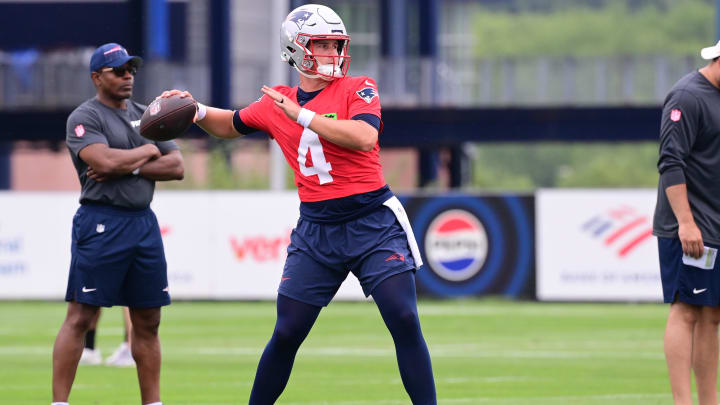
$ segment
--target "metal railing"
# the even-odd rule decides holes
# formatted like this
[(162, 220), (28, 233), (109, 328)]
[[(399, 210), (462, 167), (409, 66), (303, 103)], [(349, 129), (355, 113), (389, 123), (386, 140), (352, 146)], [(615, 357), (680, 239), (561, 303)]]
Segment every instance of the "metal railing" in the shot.
[[(458, 48), (446, 47), (438, 60), (409, 59), (400, 61), (381, 61), (374, 55), (369, 44), (364, 49), (358, 45), (351, 67), (352, 74), (362, 74), (377, 78), (384, 106), (401, 105), (477, 106), (500, 107), (504, 106), (601, 105), (660, 105), (668, 90), (681, 76), (701, 66), (701, 61), (691, 57), (642, 56), (583, 59), (564, 58), (512, 59), (477, 59)], [(82, 48), (39, 53), (31, 50), (12, 53), (0, 51), (0, 110), (28, 109), (66, 109), (77, 105), (96, 94), (87, 68), (92, 49)], [(134, 99), (146, 104), (164, 90), (172, 88), (189, 89), (198, 100), (209, 100), (209, 66), (149, 61), (138, 73)], [(257, 99), (261, 85), (267, 83), (267, 65), (262, 63), (245, 64), (235, 77), (234, 89), (242, 92), (233, 97), (239, 106)]]
[[(0, 110), (34, 109), (50, 110), (71, 108), (94, 96), (96, 92), (88, 71), (89, 61), (94, 48), (74, 48), (76, 49), (58, 50), (43, 53), (33, 50), (14, 52), (0, 52)], [(164, 90), (174, 88), (186, 89), (192, 83), (195, 94), (200, 99), (206, 99), (209, 91), (208, 84), (209, 68), (205, 66), (196, 66), (165, 62), (148, 62), (138, 73), (133, 99), (146, 104)]]

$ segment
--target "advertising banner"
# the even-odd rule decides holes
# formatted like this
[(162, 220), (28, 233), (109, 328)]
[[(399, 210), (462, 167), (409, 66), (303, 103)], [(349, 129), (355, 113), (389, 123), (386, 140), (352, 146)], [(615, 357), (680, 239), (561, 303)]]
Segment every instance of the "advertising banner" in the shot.
[(656, 190), (570, 190), (544, 189), (536, 192), (537, 244), (537, 296), (539, 300), (582, 301), (662, 301), (662, 296), (656, 238), (652, 236), (652, 220), (656, 197)]
[(1, 192), (0, 197), (0, 298), (5, 299), (64, 298), (70, 260), (71, 229), (73, 216), (79, 204), (77, 193), (41, 192)]
[[(220, 191), (204, 192), (182, 191), (158, 192), (152, 204), (162, 230), (168, 264), (168, 273), (172, 298), (248, 299), (275, 299), (280, 281), (291, 233), (299, 216), (299, 200), (295, 192), (254, 192)], [(351, 273), (335, 297), (339, 299), (365, 299), (356, 277)]]
[(534, 231), (533, 196), (504, 195), (500, 196), (453, 194), (429, 197), (407, 197), (402, 200), (412, 224), (425, 264), (417, 273), (418, 294), (439, 297), (452, 297), (490, 295), (501, 295), (530, 298), (534, 297)]
[[(161, 228), (167, 261), (170, 293), (173, 299), (275, 299), (280, 282), (291, 231), (297, 222), (299, 201), (295, 192), (232, 192), (158, 191), (152, 204)], [(71, 228), (73, 215), (79, 206), (77, 193), (47, 193), (3, 192), (0, 196), (0, 299), (64, 299), (70, 261)], [(365, 299), (359, 284), (354, 275), (349, 275), (336, 297), (340, 299)]]

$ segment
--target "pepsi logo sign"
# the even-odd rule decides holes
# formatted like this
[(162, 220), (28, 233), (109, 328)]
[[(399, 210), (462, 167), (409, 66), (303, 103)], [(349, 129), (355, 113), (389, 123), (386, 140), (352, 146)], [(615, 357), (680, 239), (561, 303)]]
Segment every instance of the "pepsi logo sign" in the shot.
[(469, 212), (461, 209), (452, 209), (443, 212), (433, 219), (428, 228), (425, 239), (425, 251), (428, 262), (433, 271), (445, 280), (457, 282), (470, 279), (480, 271), (488, 255), (488, 238), (486, 230), (476, 216)]

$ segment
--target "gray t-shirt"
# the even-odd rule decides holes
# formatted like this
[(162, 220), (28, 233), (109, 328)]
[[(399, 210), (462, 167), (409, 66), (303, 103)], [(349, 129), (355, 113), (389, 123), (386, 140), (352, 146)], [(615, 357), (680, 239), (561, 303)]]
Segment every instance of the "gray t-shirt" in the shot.
[(720, 245), (720, 89), (713, 86), (700, 72), (696, 71), (685, 76), (677, 82), (665, 99), (662, 115), (658, 167), (660, 174), (657, 199), (653, 225), (654, 235), (661, 237), (677, 238), (678, 223), (667, 198), (665, 190), (669, 186), (686, 183), (692, 215), (702, 234), (704, 241)]
[(92, 144), (101, 143), (116, 149), (131, 149), (153, 142), (163, 155), (179, 148), (174, 141), (156, 142), (146, 139), (139, 134), (140, 119), (145, 109), (143, 105), (127, 100), (127, 110), (113, 108), (103, 104), (95, 97), (78, 106), (67, 119), (66, 142), (74, 165), (77, 171), (81, 186), (80, 203), (99, 203), (134, 209), (140, 209), (148, 207), (153, 197), (155, 182), (141, 176), (130, 174), (102, 182), (98, 182), (86, 176), (88, 165), (79, 156), (80, 150)]

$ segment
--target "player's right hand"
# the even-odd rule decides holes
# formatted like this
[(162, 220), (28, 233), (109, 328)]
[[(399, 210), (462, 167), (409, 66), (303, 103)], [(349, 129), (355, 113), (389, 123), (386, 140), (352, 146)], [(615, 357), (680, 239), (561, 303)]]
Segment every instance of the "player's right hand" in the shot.
[(691, 222), (692, 223), (679, 223), (678, 236), (681, 242), (683, 253), (694, 258), (700, 258), (704, 251), (704, 246), (701, 232), (695, 223)]
[(156, 98), (168, 98), (175, 95), (179, 95), (182, 98), (189, 97), (194, 100), (190, 92), (186, 91), (176, 90), (178, 89), (173, 89), (171, 90), (167, 90), (165, 91), (159, 96)]

